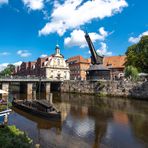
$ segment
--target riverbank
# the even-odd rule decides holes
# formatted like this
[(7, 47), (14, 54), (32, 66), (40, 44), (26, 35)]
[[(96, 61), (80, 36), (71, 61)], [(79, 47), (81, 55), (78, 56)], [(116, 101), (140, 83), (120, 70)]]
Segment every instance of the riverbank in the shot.
[(61, 85), (61, 92), (77, 93), (98, 95), (99, 96), (107, 96), (120, 97), (129, 98), (127, 97), (134, 98), (138, 98), (148, 100), (148, 81), (144, 82), (119, 81), (111, 81), (102, 80), (98, 81), (64, 81)]

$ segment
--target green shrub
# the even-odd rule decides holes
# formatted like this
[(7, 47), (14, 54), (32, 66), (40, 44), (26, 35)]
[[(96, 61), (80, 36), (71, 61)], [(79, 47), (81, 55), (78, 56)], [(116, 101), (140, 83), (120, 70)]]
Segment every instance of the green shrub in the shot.
[(100, 97), (106, 97), (107, 95), (107, 94), (103, 92), (101, 92), (97, 93), (97, 96)]
[(0, 111), (2, 111), (6, 109), (8, 107), (5, 105), (0, 105)]
[(32, 146), (32, 141), (29, 137), (28, 138), (26, 134), (18, 129), (14, 126), (5, 126), (4, 128), (0, 128), (0, 148), (31, 148)]
[(125, 77), (129, 78), (134, 81), (138, 80), (139, 76), (138, 78), (138, 71), (136, 67), (131, 66), (127, 66), (125, 69)]

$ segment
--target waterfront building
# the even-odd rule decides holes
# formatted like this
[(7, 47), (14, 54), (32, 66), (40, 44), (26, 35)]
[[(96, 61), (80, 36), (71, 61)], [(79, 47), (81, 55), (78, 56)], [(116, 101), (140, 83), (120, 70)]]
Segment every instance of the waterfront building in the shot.
[(49, 56), (43, 58), (39, 58), (35, 61), (31, 62), (24, 62), (17, 68), (16, 69), (15, 75), (24, 76), (41, 77), (43, 77), (53, 79), (69, 80), (70, 78), (70, 72), (68, 64), (64, 59), (64, 57), (61, 53), (60, 55), (60, 49), (58, 45), (57, 45), (55, 49), (55, 54), (53, 54)]
[(28, 74), (31, 75), (35, 75), (36, 71), (35, 73), (35, 69), (36, 61), (31, 62), (30, 60), (28, 67)]
[(127, 56), (122, 55), (124, 56), (108, 56), (104, 57), (103, 64), (104, 66), (108, 67), (109, 70), (110, 68), (111, 79), (116, 80), (114, 79), (119, 79), (124, 76), (125, 63), (126, 57)]
[(69, 63), (70, 72), (70, 76), (71, 80), (86, 80), (86, 71), (90, 66), (90, 61), (91, 61), (90, 59), (86, 59), (79, 55), (78, 56), (70, 57), (71, 58), (67, 59), (67, 63)]
[(28, 62), (24, 62), (20, 65), (19, 72), (19, 73), (21, 76), (26, 75), (27, 75), (28, 71)]
[[(103, 66), (101, 65), (98, 67), (103, 70), (103, 74), (101, 70), (99, 76), (101, 80), (104, 76), (106, 80), (107, 79), (118, 79), (124, 76), (124, 73), (126, 56), (122, 55), (124, 56), (105, 56), (103, 59)], [(90, 58), (86, 59), (85, 60), (82, 56), (78, 55), (78, 56), (71, 57), (66, 61), (69, 63), (70, 73), (70, 78), (73, 80), (77, 80), (75, 79), (82, 80), (86, 80), (86, 72), (90, 67), (91, 63), (91, 59)], [(110, 77), (108, 74), (109, 70), (110, 72)]]
[(64, 57), (61, 53), (60, 55), (60, 50), (59, 46), (56, 46), (56, 47), (55, 51), (56, 50), (55, 54), (54, 54), (49, 57), (48, 56), (48, 61), (45, 61), (43, 65), (41, 65), (45, 67), (45, 74), (47, 78), (58, 79), (69, 80), (70, 78), (70, 72), (68, 64), (65, 62)]

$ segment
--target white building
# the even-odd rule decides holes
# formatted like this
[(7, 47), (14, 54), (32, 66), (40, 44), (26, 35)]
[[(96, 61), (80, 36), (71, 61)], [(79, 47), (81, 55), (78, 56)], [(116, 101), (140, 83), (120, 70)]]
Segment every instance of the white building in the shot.
[(60, 49), (58, 45), (56, 45), (55, 52), (56, 53), (48, 57), (48, 59), (45, 63), (44, 61), (45, 67), (44, 66), (45, 70), (45, 74), (46, 78), (55, 79), (65, 80), (69, 80), (70, 78), (70, 70), (68, 65), (65, 61), (63, 55), (60, 54)]

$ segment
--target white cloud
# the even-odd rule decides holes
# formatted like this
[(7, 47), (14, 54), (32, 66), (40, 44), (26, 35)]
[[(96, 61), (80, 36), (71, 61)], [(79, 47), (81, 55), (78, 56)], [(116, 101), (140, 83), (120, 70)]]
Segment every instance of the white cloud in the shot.
[(0, 5), (4, 4), (8, 4), (8, 0), (0, 0)]
[(25, 6), (26, 4), (26, 8), (27, 7), (31, 10), (39, 10), (43, 9), (44, 5), (44, 0), (22, 0), (24, 4)]
[(20, 66), (22, 63), (22, 61), (18, 61), (18, 62), (13, 63), (13, 65), (18, 66)]
[(127, 7), (128, 5), (126, 1), (127, 0), (93, 0), (91, 1), (89, 0), (85, 2), (82, 0), (64, 0), (66, 1), (62, 4), (60, 4), (57, 0), (54, 5), (54, 9), (52, 12), (51, 17), (50, 15), (51, 20), (39, 31), (39, 35), (48, 35), (48, 34), (57, 32), (59, 35), (63, 35), (68, 29), (73, 29), (90, 22), (94, 19), (102, 19), (105, 17), (109, 17), (117, 13), (122, 11), (122, 8)]
[(29, 50), (20, 50), (16, 52), (18, 53), (17, 54), (21, 57), (28, 57), (32, 54), (31, 53), (27, 51)]
[(7, 66), (9, 63), (4, 63), (0, 64), (0, 71), (4, 70)]
[(102, 42), (101, 43), (100, 42), (101, 46), (97, 51), (98, 54), (101, 55), (106, 55), (107, 56), (112, 55), (112, 52), (107, 51), (108, 47), (107, 47), (106, 43)]
[(8, 64), (12, 64), (16, 66), (17, 66), (21, 65), (22, 61), (17, 61), (19, 62), (11, 63), (4, 63), (0, 64), (0, 71), (4, 70), (7, 66)]
[(5, 56), (9, 55), (11, 53), (7, 52), (1, 52), (0, 55)]
[(43, 54), (39, 57), (43, 58), (48, 56), (49, 55)]
[(148, 31), (146, 31), (144, 32), (137, 37), (131, 37), (127, 40), (131, 43), (138, 43), (140, 40), (142, 36), (147, 35), (148, 35)]
[[(70, 37), (65, 38), (64, 41), (64, 45), (68, 47), (76, 46), (80, 46), (82, 48), (86, 46), (87, 46), (86, 40), (85, 38), (85, 34), (83, 30), (77, 29), (79, 30), (73, 30), (73, 32), (71, 32)], [(93, 43), (94, 42), (98, 40), (102, 40), (101, 41), (105, 40), (105, 39), (109, 34), (108, 32), (104, 30), (104, 27), (102, 27), (99, 29), (99, 33), (94, 33), (96, 32), (89, 33), (90, 37)]]
[[(109, 52), (108, 49), (107, 44), (103, 42), (99, 43), (101, 44), (101, 47), (97, 50), (96, 50), (99, 55), (104, 56), (104, 55), (107, 56), (112, 55), (112, 52)], [(90, 51), (87, 52), (90, 54)]]

